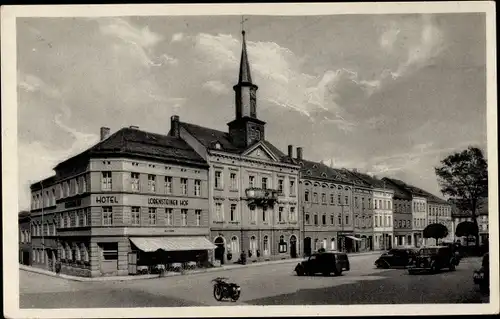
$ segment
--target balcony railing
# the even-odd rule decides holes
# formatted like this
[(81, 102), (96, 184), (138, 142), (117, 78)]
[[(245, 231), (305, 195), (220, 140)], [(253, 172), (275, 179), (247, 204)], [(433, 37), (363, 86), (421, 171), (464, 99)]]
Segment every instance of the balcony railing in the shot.
[(249, 207), (255, 206), (265, 208), (269, 207), (273, 207), (278, 200), (279, 191), (273, 189), (253, 188), (249, 188), (245, 190), (245, 191)]

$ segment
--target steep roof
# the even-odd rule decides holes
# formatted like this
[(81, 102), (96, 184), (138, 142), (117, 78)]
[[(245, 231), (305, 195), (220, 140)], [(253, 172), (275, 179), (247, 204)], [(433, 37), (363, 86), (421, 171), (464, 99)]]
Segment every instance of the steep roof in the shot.
[(34, 182), (36, 183), (31, 184), (30, 189), (33, 191), (39, 190), (43, 187), (47, 187), (51, 186), (56, 183), (56, 176), (54, 175), (51, 176), (46, 178), (40, 181)]
[(394, 192), (394, 198), (398, 199), (407, 200), (412, 200), (412, 197), (410, 192), (405, 188), (394, 182), (394, 180), (386, 177), (385, 176), (382, 180), (387, 182), (386, 185), (387, 187), (392, 189)]
[(340, 170), (330, 167), (322, 163), (320, 163), (303, 159), (299, 159), (295, 158), (294, 160), (300, 165), (301, 178), (307, 178), (327, 180), (333, 182), (339, 182), (349, 184), (353, 184), (352, 178)]
[[(355, 184), (359, 186), (373, 188), (371, 187), (375, 187), (367, 177), (369, 177), (368, 175), (359, 173), (360, 172), (344, 169), (345, 172), (353, 177), (354, 183)], [(362, 176), (365, 175), (366, 175), (366, 177)]]
[(99, 142), (85, 151), (69, 159), (58, 164), (56, 168), (70, 161), (82, 156), (87, 156), (91, 157), (96, 156), (110, 155), (117, 156), (132, 156), (152, 158), (162, 161), (184, 164), (200, 165), (207, 166), (206, 162), (182, 139), (171, 136), (152, 133), (133, 128), (123, 128), (118, 131), (106, 139)]
[(388, 189), (390, 188), (386, 186), (387, 183), (377, 178), (364, 173), (362, 173), (355, 171), (350, 171), (351, 173), (355, 175), (359, 178), (370, 184), (371, 186), (375, 188), (384, 189), (384, 188)]
[(248, 58), (247, 50), (246, 46), (245, 31), (242, 31), (242, 49), (240, 62), (239, 77), (239, 83), (252, 83), (251, 73)]
[[(187, 130), (191, 135), (207, 149), (216, 150), (216, 144), (219, 143), (221, 147), (221, 150), (229, 153), (240, 154), (246, 151), (249, 147), (239, 147), (234, 144), (228, 132), (225, 132), (209, 128), (185, 122), (180, 122), (180, 126)], [(267, 140), (260, 140), (266, 147), (280, 159), (280, 162), (291, 164), (296, 164), (294, 160), (288, 156)]]

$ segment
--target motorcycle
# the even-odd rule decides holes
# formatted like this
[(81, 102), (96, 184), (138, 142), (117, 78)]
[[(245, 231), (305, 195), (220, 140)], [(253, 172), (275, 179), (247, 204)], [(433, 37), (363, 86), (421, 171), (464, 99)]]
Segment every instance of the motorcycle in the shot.
[(229, 283), (227, 278), (222, 277), (218, 277), (212, 280), (214, 286), (213, 291), (214, 297), (217, 301), (221, 301), (223, 299), (229, 299), (229, 297), (232, 301), (236, 301), (239, 299), (241, 292), (240, 286), (234, 283)]

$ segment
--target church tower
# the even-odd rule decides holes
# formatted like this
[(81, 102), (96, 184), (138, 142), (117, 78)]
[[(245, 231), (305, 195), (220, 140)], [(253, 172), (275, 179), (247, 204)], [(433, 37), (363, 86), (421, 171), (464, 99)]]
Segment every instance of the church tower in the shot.
[(242, 31), (242, 50), (240, 63), (238, 83), (232, 88), (235, 92), (235, 102), (236, 118), (232, 122), (228, 123), (230, 135), (234, 144), (239, 147), (245, 148), (261, 140), (264, 140), (264, 132), (265, 122), (261, 121), (257, 118), (257, 114), (256, 110), (257, 104), (256, 94), (259, 87), (252, 83), (251, 73), (246, 46), (245, 31)]

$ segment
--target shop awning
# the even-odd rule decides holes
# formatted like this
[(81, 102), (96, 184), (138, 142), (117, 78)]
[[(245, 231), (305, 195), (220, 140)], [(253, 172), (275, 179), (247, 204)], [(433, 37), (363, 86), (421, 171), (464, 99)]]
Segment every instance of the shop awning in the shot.
[(353, 236), (346, 236), (346, 237), (356, 241), (361, 241), (361, 239)]
[(204, 237), (200, 236), (183, 236), (181, 237), (130, 237), (130, 239), (134, 245), (135, 245), (141, 250), (145, 252), (154, 252), (158, 250), (171, 251), (181, 251), (204, 250), (211, 250), (217, 247)]

